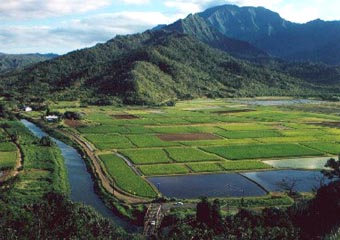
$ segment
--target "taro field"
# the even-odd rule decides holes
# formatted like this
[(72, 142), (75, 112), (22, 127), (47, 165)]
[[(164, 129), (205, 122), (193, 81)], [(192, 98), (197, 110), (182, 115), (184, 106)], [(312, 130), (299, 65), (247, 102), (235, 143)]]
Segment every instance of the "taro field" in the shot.
[[(332, 157), (340, 153), (340, 117), (336, 114), (340, 111), (340, 106), (336, 103), (311, 103), (291, 105), (259, 104), (252, 104), (248, 101), (242, 102), (220, 99), (215, 100), (207, 99), (200, 99), (188, 101), (179, 102), (173, 107), (114, 107), (110, 106), (96, 107), (80, 107), (75, 104), (55, 109), (82, 112), (85, 117), (74, 125), (65, 125), (69, 130), (78, 134), (94, 148), (97, 155), (100, 155), (104, 166), (121, 187), (128, 192), (145, 196), (154, 196), (155, 192), (145, 181), (145, 177), (169, 175), (175, 175), (222, 172), (264, 171), (282, 167), (287, 168), (293, 168), (297, 165), (303, 169), (304, 164), (298, 164), (299, 159), (306, 159), (306, 169), (310, 169), (307, 159)], [(273, 161), (289, 160), (287, 164), (269, 164)], [(325, 107), (335, 109), (327, 112), (323, 111)], [(144, 189), (141, 193), (138, 189)]]

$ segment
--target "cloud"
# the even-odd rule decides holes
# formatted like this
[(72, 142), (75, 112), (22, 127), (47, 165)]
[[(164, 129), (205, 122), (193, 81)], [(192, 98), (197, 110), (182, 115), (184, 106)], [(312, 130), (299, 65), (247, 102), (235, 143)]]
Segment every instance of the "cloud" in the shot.
[(143, 4), (150, 3), (150, 0), (120, 0), (123, 2), (127, 4), (134, 4), (138, 5)]
[(0, 19), (39, 19), (43, 18), (60, 16), (69, 14), (82, 13), (101, 8), (107, 6), (111, 4), (111, 0), (71, 0), (73, 1), (65, 0), (10, 0), (4, 4), (0, 4)]
[(48, 52), (63, 53), (76, 49), (92, 46), (99, 42), (104, 42), (112, 38), (117, 34), (121, 35), (130, 34), (143, 31), (151, 28), (161, 23), (167, 24), (176, 20), (175, 17), (170, 17), (158, 12), (121, 12), (110, 14), (99, 14), (92, 17), (81, 19), (75, 19), (70, 21), (66, 21), (57, 26), (38, 26), (34, 27), (28, 26), (0, 26), (0, 52), (19, 53), (40, 52), (44, 53)]
[(189, 0), (191, 1), (183, 0), (168, 0), (164, 2), (165, 6), (174, 8), (178, 9), (181, 13), (186, 14), (199, 12), (205, 10), (205, 9), (210, 7), (219, 5), (226, 4), (229, 2), (225, 0)]

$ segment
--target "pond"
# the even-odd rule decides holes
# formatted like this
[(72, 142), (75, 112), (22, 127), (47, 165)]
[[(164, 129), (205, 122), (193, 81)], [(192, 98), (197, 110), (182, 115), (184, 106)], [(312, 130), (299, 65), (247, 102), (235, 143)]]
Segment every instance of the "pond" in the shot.
[(167, 197), (182, 198), (198, 198), (202, 196), (215, 197), (229, 197), (262, 196), (267, 194), (267, 192), (253, 182), (236, 173), (223, 173), (221, 174), (191, 175), (181, 176), (173, 176), (151, 177), (147, 179), (157, 187), (162, 194)]
[[(95, 192), (94, 189), (94, 183), (89, 172), (88, 172), (84, 161), (76, 149), (56, 139), (52, 138), (56, 143), (61, 150), (61, 152), (65, 160), (65, 164), (67, 168), (69, 181), (71, 188), (71, 194), (70, 196), (71, 200), (89, 205), (93, 207), (102, 215), (111, 219), (118, 225), (125, 228), (126, 230), (133, 231), (136, 229), (131, 225), (114, 214), (111, 210), (107, 208), (103, 202)], [(22, 123), (36, 136), (40, 138), (43, 136), (49, 136), (34, 124), (26, 120), (21, 120)]]
[(268, 191), (274, 192), (279, 191), (284, 191), (283, 185), (291, 185), (295, 183), (294, 190), (300, 192), (311, 192), (316, 189), (320, 187), (320, 183), (327, 183), (331, 180), (326, 179), (320, 171), (314, 171), (292, 170), (279, 170), (275, 171), (270, 171), (254, 172), (242, 173), (242, 175), (257, 183), (263, 187)]
[(269, 192), (285, 191), (286, 190), (283, 186), (294, 184), (294, 190), (301, 192), (310, 192), (320, 187), (320, 183), (329, 183), (330, 180), (324, 178), (320, 171), (286, 170), (276, 170), (272, 171), (248, 172), (239, 174), (235, 173), (202, 174), (196, 175), (174, 176), (169, 176), (151, 177), (147, 178), (153, 185), (157, 187), (164, 196), (169, 197), (188, 199), (198, 198), (203, 196), (212, 197), (236, 197), (259, 196), (265, 195)]

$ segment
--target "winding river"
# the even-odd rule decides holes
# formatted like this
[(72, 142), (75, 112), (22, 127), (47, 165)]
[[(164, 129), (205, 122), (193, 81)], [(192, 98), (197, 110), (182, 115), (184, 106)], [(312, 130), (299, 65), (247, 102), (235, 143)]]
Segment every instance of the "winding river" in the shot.
[[(69, 181), (71, 188), (71, 193), (70, 197), (72, 201), (79, 202), (89, 205), (96, 209), (99, 213), (105, 217), (112, 219), (117, 225), (122, 227), (128, 231), (135, 231), (136, 227), (125, 221), (116, 215), (108, 208), (94, 191), (94, 184), (90, 174), (87, 170), (85, 163), (83, 159), (76, 149), (54, 138), (52, 138), (57, 145), (60, 149), (63, 156), (65, 160), (65, 164), (67, 168)], [(50, 136), (41, 129), (34, 124), (26, 120), (21, 120), (22, 123), (36, 136), (40, 138), (43, 136)]]

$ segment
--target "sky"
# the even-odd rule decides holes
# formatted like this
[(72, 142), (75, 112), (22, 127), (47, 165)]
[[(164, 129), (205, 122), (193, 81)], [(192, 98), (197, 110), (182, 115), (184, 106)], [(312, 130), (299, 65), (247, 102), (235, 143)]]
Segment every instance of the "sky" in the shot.
[(319, 18), (325, 20), (340, 20), (340, 0), (334, 0), (208, 0), (0, 0), (0, 52), (7, 53), (52, 53), (63, 54), (74, 50), (92, 46), (106, 41), (118, 35), (130, 34), (144, 31), (160, 24), (169, 24), (180, 18), (185, 18), (188, 14), (202, 11), (213, 6), (225, 4), (234, 4), (240, 6), (262, 6), (279, 13), (285, 19), (293, 22), (304, 23)]

